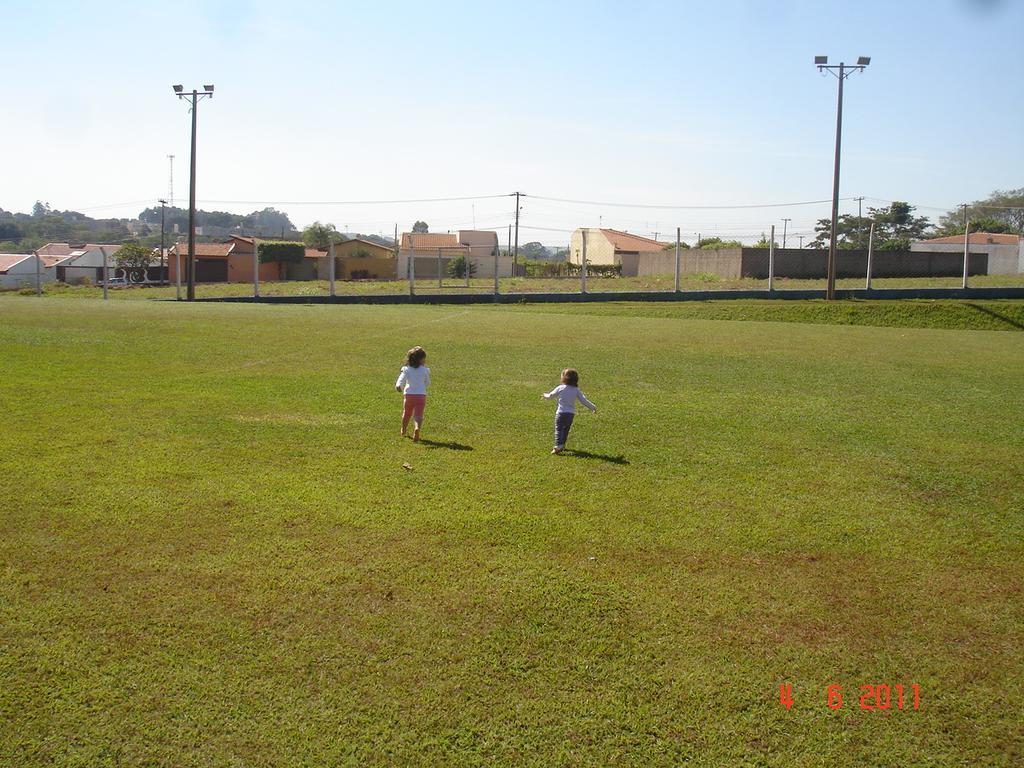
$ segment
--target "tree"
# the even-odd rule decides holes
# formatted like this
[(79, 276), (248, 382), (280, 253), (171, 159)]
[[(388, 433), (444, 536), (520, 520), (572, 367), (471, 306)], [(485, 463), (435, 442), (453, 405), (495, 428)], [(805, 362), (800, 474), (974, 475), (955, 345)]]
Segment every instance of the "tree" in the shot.
[[(676, 246), (676, 242), (672, 242), (667, 244), (663, 247), (663, 251), (674, 251)], [(690, 245), (685, 241), (679, 240), (679, 248), (689, 249)]]
[(475, 263), (468, 261), (464, 255), (460, 255), (448, 262), (447, 271), (450, 277), (463, 278), (466, 276), (466, 270), (468, 266), (470, 276), (475, 275), (477, 268)]
[[(922, 238), (930, 225), (928, 218), (913, 216), (915, 207), (906, 202), (895, 201), (885, 208), (868, 208), (868, 216), (862, 217), (844, 214), (838, 217), (836, 230), (837, 248), (867, 250), (871, 223), (875, 224), (875, 246), (880, 250), (909, 250), (911, 242)], [(816, 237), (811, 246), (822, 249), (830, 247), (831, 218), (819, 219), (815, 227)]]
[(304, 229), (302, 233), (302, 241), (308, 247), (323, 251), (327, 251), (332, 243), (336, 244), (344, 241), (345, 238), (338, 232), (333, 224), (321, 224), (318, 220)]
[(412, 233), (426, 233), (429, 231), (427, 222), (417, 220), (412, 227)]
[(34, 205), (32, 211), (32, 216), (35, 218), (40, 218), (49, 215), (52, 209), (49, 204), (37, 200)]
[(519, 246), (519, 254), (525, 258), (529, 259), (542, 260), (548, 259), (550, 255), (548, 249), (539, 242), (533, 241)]
[[(760, 240), (752, 247), (767, 249), (772, 247), (773, 243), (770, 242), (766, 234), (762, 231)], [(774, 247), (779, 248), (778, 242), (774, 242)]]
[[(1024, 234), (1024, 188), (1013, 190), (995, 191), (983, 200), (974, 202), (967, 207), (967, 215), (971, 223), (971, 231), (1002, 232)], [(963, 214), (963, 208), (956, 208), (941, 216), (937, 233), (941, 236), (964, 234)]]
[(743, 248), (742, 242), (735, 240), (723, 240), (718, 237), (711, 237), (709, 238), (701, 238), (697, 243), (697, 248), (710, 250), (715, 249)]
[(128, 269), (144, 268), (149, 266), (152, 256), (151, 250), (137, 243), (129, 243), (120, 247), (114, 255), (116, 267)]

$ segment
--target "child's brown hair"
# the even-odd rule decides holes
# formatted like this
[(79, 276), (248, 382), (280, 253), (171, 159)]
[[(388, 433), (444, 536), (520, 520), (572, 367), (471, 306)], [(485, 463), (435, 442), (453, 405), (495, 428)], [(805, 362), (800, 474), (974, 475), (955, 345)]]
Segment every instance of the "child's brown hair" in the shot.
[(578, 386), (579, 375), (576, 369), (568, 368), (561, 373), (561, 383), (572, 386)]
[(414, 368), (418, 368), (426, 358), (426, 351), (420, 346), (416, 346), (409, 350), (406, 356), (406, 365)]

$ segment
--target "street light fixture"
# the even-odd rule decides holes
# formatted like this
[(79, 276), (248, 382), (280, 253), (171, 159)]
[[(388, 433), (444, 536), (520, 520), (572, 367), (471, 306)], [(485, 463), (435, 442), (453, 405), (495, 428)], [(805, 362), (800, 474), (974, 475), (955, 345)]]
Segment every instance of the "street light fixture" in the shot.
[(836, 253), (840, 173), (840, 162), (843, 98), (843, 85), (846, 78), (855, 71), (861, 71), (870, 64), (870, 57), (860, 56), (855, 65), (846, 65), (842, 62), (838, 65), (828, 65), (826, 56), (815, 56), (814, 62), (819, 71), (828, 71), (836, 76), (839, 82), (838, 90), (836, 136), (835, 149), (830, 244), (828, 258), (826, 300), (835, 300)]
[(213, 98), (214, 85), (204, 85), (204, 93), (194, 89), (190, 92), (183, 92), (183, 86), (174, 84), (173, 89), (178, 98), (191, 101), (191, 150), (190, 173), (189, 224), (187, 271), (188, 275), (187, 294), (187, 301), (193, 301), (195, 297), (195, 227), (196, 183), (196, 143), (197, 109), (198, 101), (205, 97)]

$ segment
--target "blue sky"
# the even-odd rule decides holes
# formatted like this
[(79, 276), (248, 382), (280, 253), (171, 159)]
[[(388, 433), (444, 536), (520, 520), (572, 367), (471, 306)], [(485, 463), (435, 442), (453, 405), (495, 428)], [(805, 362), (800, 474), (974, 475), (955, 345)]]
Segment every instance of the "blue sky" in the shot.
[[(5, 156), (0, 208), (28, 211), (36, 199), (102, 216), (132, 216), (168, 190), (168, 154), (175, 154), (175, 199), (187, 201), (189, 120), (185, 106), (173, 97), (170, 84), (216, 84), (216, 97), (199, 105), (198, 197), (203, 208), (244, 212), (270, 205), (286, 210), (300, 227), (316, 219), (350, 230), (388, 233), (421, 217), (436, 231), (472, 226), (505, 228), (514, 209), (510, 198), (485, 197), (524, 190), (522, 241), (564, 242), (575, 226), (610, 226), (665, 239), (674, 229), (750, 239), (787, 216), (790, 232), (808, 233), (829, 204), (771, 208), (683, 208), (791, 203), (830, 198), (837, 81), (814, 70), (813, 55), (826, 53), (833, 62), (871, 55), (871, 67), (846, 81), (842, 197), (866, 196), (865, 206), (906, 199), (927, 215), (1000, 189), (1024, 187), (1024, 45), (1024, 1), (952, 0), (837, 3), (796, 0), (695, 2), (290, 2), (181, 1), (162, 7), (117, 2), (61, 3), (44, 1), (5, 9)], [(416, 204), (340, 205), (336, 202), (470, 196), (482, 199)], [(675, 205), (675, 210), (557, 202), (539, 197), (619, 203)]]

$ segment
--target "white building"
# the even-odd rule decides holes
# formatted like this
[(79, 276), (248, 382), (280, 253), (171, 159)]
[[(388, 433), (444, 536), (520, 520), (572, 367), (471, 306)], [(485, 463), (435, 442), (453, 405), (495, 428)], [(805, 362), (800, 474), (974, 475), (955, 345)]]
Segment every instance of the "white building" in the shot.
[[(25, 286), (34, 286), (36, 282), (37, 270), (37, 257), (33, 254), (0, 254), (0, 287), (11, 289), (16, 289)], [(39, 268), (42, 273), (43, 270), (40, 262)]]
[[(982, 232), (971, 232), (968, 237), (970, 254), (985, 253), (988, 258), (987, 274), (992, 275), (1019, 274), (1024, 273), (1024, 239), (1015, 234), (1002, 234)], [(911, 252), (964, 253), (964, 235), (957, 235), (920, 241), (911, 244)]]

